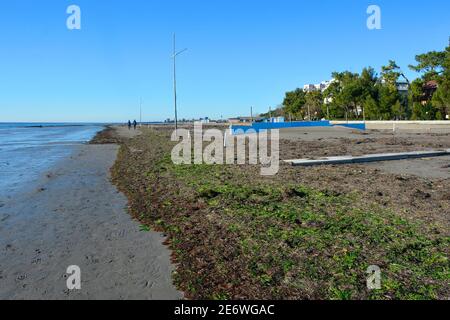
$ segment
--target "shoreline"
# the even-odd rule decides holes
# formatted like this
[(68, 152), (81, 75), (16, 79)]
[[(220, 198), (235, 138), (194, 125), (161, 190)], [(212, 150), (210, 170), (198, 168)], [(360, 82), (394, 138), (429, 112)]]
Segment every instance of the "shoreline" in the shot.
[[(0, 299), (53, 299), (57, 300), (74, 299), (181, 299), (183, 295), (174, 288), (171, 275), (173, 268), (170, 263), (170, 251), (161, 243), (165, 240), (161, 233), (140, 231), (140, 224), (126, 212), (127, 200), (111, 183), (109, 170), (115, 162), (119, 146), (112, 144), (89, 144), (77, 145), (69, 157), (60, 161), (27, 191), (15, 196), (13, 200), (5, 203), (0, 208)], [(82, 276), (81, 280), (82, 286), (81, 291), (68, 291), (66, 285), (66, 268), (71, 265), (80, 265)]]
[[(99, 132), (103, 131), (104, 126), (86, 126), (79, 130), (80, 127), (69, 126), (53, 127), (44, 127), (50, 132), (40, 133), (41, 128), (23, 127), (16, 127), (4, 128), (0, 126), (2, 133), (0, 144), (0, 148), (3, 152), (0, 158), (0, 178), (1, 179), (0, 205), (11, 201), (18, 196), (32, 192), (48, 180), (48, 172), (72, 156), (77, 147), (89, 143)], [(9, 141), (8, 134), (12, 137)], [(29, 129), (30, 132), (23, 131)]]

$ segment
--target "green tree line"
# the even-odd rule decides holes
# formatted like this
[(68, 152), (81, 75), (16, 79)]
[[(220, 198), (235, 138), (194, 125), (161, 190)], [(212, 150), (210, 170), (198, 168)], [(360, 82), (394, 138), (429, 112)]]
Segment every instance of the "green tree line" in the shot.
[[(415, 56), (416, 64), (408, 67), (419, 74), (414, 81), (410, 82), (395, 61), (390, 61), (387, 65), (382, 67), (379, 74), (371, 67), (364, 68), (361, 73), (353, 73), (348, 71), (331, 73), (333, 80), (326, 90), (315, 90), (307, 92), (302, 89), (287, 92), (281, 107), (270, 114), (275, 115), (283, 115), (289, 120), (345, 119), (354, 120), (446, 120), (450, 112), (450, 46), (443, 51), (433, 51)], [(404, 90), (398, 89), (401, 82), (404, 86)]]

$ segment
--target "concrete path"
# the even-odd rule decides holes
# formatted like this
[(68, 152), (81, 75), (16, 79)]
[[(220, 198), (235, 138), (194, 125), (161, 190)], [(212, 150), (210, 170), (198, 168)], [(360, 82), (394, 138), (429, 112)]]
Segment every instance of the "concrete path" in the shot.
[(285, 160), (286, 163), (290, 163), (294, 166), (307, 166), (326, 165), (341, 164), (364, 163), (374, 162), (389, 161), (409, 159), (415, 159), (437, 157), (445, 156), (450, 155), (450, 149), (446, 150), (436, 151), (419, 151), (415, 152), (393, 153), (374, 154), (361, 156), (345, 156), (327, 157), (315, 159), (305, 159), (289, 160)]

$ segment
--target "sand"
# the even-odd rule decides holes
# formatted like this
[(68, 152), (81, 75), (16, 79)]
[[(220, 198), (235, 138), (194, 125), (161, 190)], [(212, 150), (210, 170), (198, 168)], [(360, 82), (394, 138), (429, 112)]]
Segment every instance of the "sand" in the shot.
[[(441, 133), (429, 133), (423, 130), (407, 131), (398, 131), (394, 136), (392, 132), (372, 130), (361, 131), (340, 127), (296, 128), (280, 130), (280, 135), (282, 148), (281, 158), (285, 160), (306, 158), (311, 156), (318, 157), (325, 157), (349, 155), (355, 156), (380, 153), (390, 153), (420, 151), (443, 150), (450, 148), (450, 126)], [(415, 176), (423, 178), (438, 179), (450, 179), (450, 156), (441, 157), (370, 163), (359, 165), (380, 169), (385, 172)]]
[[(176, 290), (172, 283), (172, 273), (174, 269), (170, 262), (170, 252), (162, 243), (165, 239), (161, 233), (140, 231), (140, 224), (132, 220), (126, 211), (127, 199), (110, 182), (109, 168), (113, 165), (118, 149), (117, 145), (84, 145), (77, 147), (71, 158), (61, 162), (41, 180), (30, 186), (30, 190), (0, 205), (0, 299), (55, 299), (59, 300), (98, 299), (182, 299), (182, 294)], [(66, 268), (71, 265), (78, 265), (81, 269), (81, 290), (69, 291), (66, 286)], [(138, 132), (121, 129), (122, 134), (132, 137)]]
[(365, 165), (372, 167), (378, 168), (390, 173), (416, 176), (424, 178), (437, 179), (450, 179), (450, 155), (441, 157), (418, 159), (394, 161), (389, 161), (367, 164)]
[[(449, 296), (445, 281), (438, 279), (442, 261), (432, 265), (425, 259), (410, 259), (432, 253), (440, 257), (448, 254), (444, 239), (448, 233), (449, 199), (448, 180), (423, 178), (388, 173), (383, 170), (360, 165), (327, 166), (299, 168), (281, 164), (279, 174), (268, 178), (260, 176), (260, 166), (219, 166), (176, 169), (167, 162), (174, 143), (169, 142), (173, 129), (168, 126), (154, 126), (143, 131), (143, 137), (127, 142), (114, 169), (114, 180), (132, 198), (133, 213), (151, 224), (165, 228), (170, 236), (178, 271), (177, 281), (189, 299), (229, 298), (234, 299), (338, 299), (346, 296), (355, 299), (367, 299), (371, 295), (365, 285), (365, 263), (382, 266), (383, 270), (395, 264), (407, 271), (385, 270), (384, 275), (399, 285), (392, 289), (388, 288), (375, 298), (400, 299), (419, 295), (444, 299)], [(328, 141), (292, 141), (284, 139), (280, 145), (281, 155), (304, 154), (370, 152), (382, 149), (433, 148), (450, 143), (447, 136), (412, 136), (411, 140), (380, 136), (374, 131), (373, 138), (367, 139), (365, 135), (358, 135), (353, 139), (343, 137)], [(193, 275), (201, 275), (201, 281), (193, 281)], [(350, 264), (346, 258), (346, 252), (352, 256)], [(314, 136), (312, 129), (307, 136)], [(342, 273), (335, 270), (350, 270)], [(286, 260), (290, 266), (286, 269)]]

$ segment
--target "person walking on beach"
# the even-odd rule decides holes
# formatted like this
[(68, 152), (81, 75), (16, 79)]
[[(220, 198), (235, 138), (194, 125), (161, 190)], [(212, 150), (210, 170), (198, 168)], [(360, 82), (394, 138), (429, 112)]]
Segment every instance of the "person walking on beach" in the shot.
[(130, 119), (128, 122), (128, 129), (131, 130), (131, 124), (132, 126)]
[(135, 119), (133, 123), (134, 130), (136, 130), (137, 125), (137, 121)]

